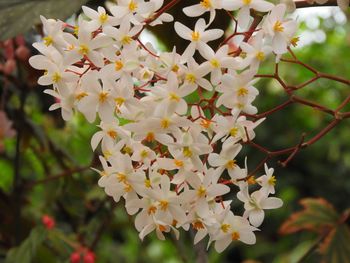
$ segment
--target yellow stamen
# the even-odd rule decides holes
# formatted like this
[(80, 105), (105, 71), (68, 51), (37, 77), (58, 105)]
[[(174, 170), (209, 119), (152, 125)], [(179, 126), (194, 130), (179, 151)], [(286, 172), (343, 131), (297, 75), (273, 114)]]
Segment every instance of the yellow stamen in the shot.
[(198, 231), (198, 230), (203, 229), (204, 229), (204, 226), (202, 222), (198, 220), (194, 222), (193, 221), (192, 225), (194, 229)]
[(118, 135), (116, 131), (112, 130), (109, 130), (107, 133), (109, 136), (115, 140), (116, 139)]
[(299, 37), (293, 37), (290, 42), (291, 42), (291, 46), (292, 44), (295, 48), (296, 47), (299, 41)]
[(78, 93), (75, 97), (75, 99), (79, 101), (83, 98), (89, 95), (85, 92), (80, 92), (82, 93)]
[(126, 183), (126, 175), (122, 173), (117, 173), (116, 178), (117, 176), (118, 182), (120, 182)]
[(99, 97), (99, 101), (100, 103), (104, 103), (107, 99), (109, 94), (106, 92), (100, 92)]
[(141, 158), (143, 159), (148, 157), (149, 156), (149, 152), (148, 151), (144, 149), (144, 151), (143, 149), (140, 153)]
[(237, 231), (233, 231), (235, 232), (232, 232), (231, 237), (232, 241), (234, 241), (239, 240), (240, 236), (240, 235)]
[(271, 176), (268, 181), (268, 184), (272, 186), (275, 186), (276, 182), (276, 180), (275, 176)]
[(149, 132), (148, 134), (147, 132), (146, 138), (145, 138), (147, 142), (152, 142), (155, 138), (155, 136), (153, 132)]
[(251, 0), (242, 0), (243, 2), (243, 4), (248, 5), (251, 3)]
[(284, 30), (284, 28), (281, 21), (277, 20), (274, 25), (273, 27), (274, 31), (281, 32), (285, 31)]
[(132, 148), (128, 147), (129, 146), (125, 146), (122, 148), (122, 152), (125, 154), (127, 154), (131, 155), (133, 152)]
[(201, 2), (200, 0), (200, 5), (203, 6), (203, 7), (208, 9), (212, 7), (211, 0), (202, 0)]
[(239, 96), (246, 96), (248, 93), (248, 89), (244, 87), (242, 87), (238, 89), (237, 94)]
[(124, 65), (123, 65), (122, 61), (119, 60), (115, 62), (115, 70), (118, 71), (122, 69)]
[(193, 74), (190, 73), (186, 74), (185, 78), (188, 82), (193, 84), (193, 82), (194, 84), (196, 80), (196, 76)]
[(164, 200), (161, 200), (159, 203), (161, 210), (166, 211), (168, 208), (168, 203), (169, 205), (168, 201)]
[(225, 233), (227, 233), (231, 226), (229, 225), (231, 224), (222, 224), (220, 228), (221, 228), (221, 230)]
[(250, 176), (247, 181), (248, 184), (250, 185), (254, 185), (256, 182), (255, 178), (253, 177), (255, 176)]
[(126, 36), (123, 37), (121, 41), (123, 45), (127, 45), (131, 43), (132, 42), (132, 38), (131, 37), (126, 35)]
[(161, 128), (166, 129), (168, 128), (170, 124), (170, 120), (166, 118), (165, 118), (161, 120), (161, 125), (160, 123)]
[(229, 160), (226, 164), (226, 168), (229, 169), (233, 169), (237, 166), (236, 161), (237, 160)]
[(158, 225), (159, 230), (162, 232), (166, 231), (166, 227), (163, 225)]
[(89, 47), (86, 45), (85, 44), (81, 44), (79, 47), (79, 53), (83, 55), (87, 55), (89, 52)]
[(211, 122), (212, 121), (208, 120), (202, 119), (200, 123), (201, 126), (206, 129), (210, 128)]
[(144, 184), (146, 188), (151, 188), (151, 181), (149, 179), (145, 179)]
[(170, 100), (175, 100), (173, 101), (179, 102), (180, 101), (180, 97), (176, 94), (174, 92), (170, 92), (169, 95)]
[(238, 128), (234, 127), (230, 129), (230, 134), (232, 137), (236, 137), (238, 132)]
[(122, 106), (122, 105), (125, 101), (125, 99), (121, 97), (118, 97), (114, 99), (117, 106), (120, 106), (118, 107)]
[(215, 68), (219, 68), (220, 67), (220, 63), (217, 59), (214, 59), (210, 60), (211, 65)]
[(200, 197), (204, 197), (206, 194), (206, 188), (201, 185), (198, 189), (197, 191), (197, 195)]
[(199, 32), (195, 31), (194, 30), (191, 34), (192, 41), (198, 41), (200, 39), (200, 35)]
[(188, 147), (184, 147), (183, 150), (183, 155), (186, 157), (191, 157), (192, 156), (192, 152), (190, 148)]
[(183, 161), (175, 159), (174, 162), (177, 167), (183, 167), (184, 164)]
[(74, 35), (78, 36), (79, 28), (79, 26), (74, 26), (73, 33)]
[(52, 79), (53, 83), (58, 83), (61, 79), (62, 78), (60, 74), (57, 72), (56, 72), (52, 75)]
[(132, 12), (136, 10), (138, 6), (136, 2), (135, 4), (135, 1), (131, 0), (129, 3), (128, 7), (131, 12), (132, 10)]
[(179, 68), (180, 67), (176, 64), (174, 65), (173, 66), (171, 70), (176, 73), (178, 72)]
[(46, 46), (50, 46), (53, 42), (53, 38), (50, 36), (45, 37), (43, 38), (44, 42), (44, 43)]
[(153, 205), (149, 207), (147, 211), (148, 215), (154, 214), (155, 213), (157, 209), (155, 205), (154, 207)]
[(100, 13), (99, 20), (102, 25), (103, 24), (108, 20), (108, 15), (106, 13), (102, 13), (101, 15)]
[(256, 57), (259, 61), (263, 61), (265, 59), (265, 55), (264, 52), (260, 51), (258, 53), (257, 51)]

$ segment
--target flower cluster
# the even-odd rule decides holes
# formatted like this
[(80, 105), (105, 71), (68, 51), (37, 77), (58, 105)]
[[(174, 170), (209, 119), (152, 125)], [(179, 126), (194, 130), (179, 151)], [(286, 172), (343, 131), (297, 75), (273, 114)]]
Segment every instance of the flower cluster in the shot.
[[(84, 17), (80, 16), (75, 26), (58, 21), (41, 17), (46, 35), (42, 41), (33, 45), (41, 54), (31, 57), (30, 62), (34, 68), (46, 71), (37, 82), (42, 85), (52, 85), (54, 89), (46, 89), (46, 93), (56, 98), (56, 102), (49, 110), (61, 109), (63, 120), (69, 120), (75, 111), (82, 113), (90, 124), (98, 118), (100, 130), (91, 138), (92, 150), (101, 149), (100, 159), (103, 169), (97, 171), (101, 176), (98, 184), (117, 202), (123, 197), (127, 213), (135, 216), (135, 225), (141, 239), (155, 230), (159, 239), (165, 239), (164, 233), (173, 232), (178, 237), (180, 229), (196, 231), (194, 244), (209, 235), (209, 244), (215, 242), (215, 249), (221, 253), (232, 241), (238, 240), (247, 244), (254, 244), (256, 239), (254, 233), (263, 222), (264, 210), (279, 208), (283, 202), (278, 198), (272, 196), (276, 180), (271, 169), (265, 163), (265, 174), (255, 179), (248, 171), (247, 164), (239, 164), (237, 158), (244, 144), (255, 138), (255, 128), (264, 120), (250, 121), (246, 115), (258, 113), (253, 103), (259, 92), (254, 86), (258, 80), (255, 76), (261, 62), (271, 53), (278, 59), (296, 39), (294, 35), (297, 28), (297, 22), (284, 18), (286, 6), (281, 4), (276, 6), (263, 0), (202, 0), (196, 5), (184, 8), (184, 14), (195, 18), (206, 12), (211, 12), (208, 24), (203, 18), (198, 19), (193, 29), (177, 21), (173, 24), (176, 33), (189, 44), (183, 54), (178, 54), (175, 46), (173, 51), (160, 53), (149, 43), (143, 44), (139, 38), (146, 25), (151, 26), (173, 21), (173, 17), (167, 13), (162, 0), (118, 0), (118, 4), (110, 8), (110, 14), (101, 6), (97, 11), (83, 6)], [(232, 22), (238, 30), (214, 49), (207, 43), (224, 37), (224, 30), (209, 28), (219, 9), (229, 11), (238, 10), (237, 19), (232, 16)], [(234, 191), (238, 200), (244, 204), (244, 215), (236, 215), (229, 209), (234, 195), (223, 196)], [(262, 21), (252, 29), (251, 9), (264, 13)], [(228, 44), (233, 38), (238, 46), (233, 52)], [(198, 63), (192, 56), (198, 52), (204, 62)]]

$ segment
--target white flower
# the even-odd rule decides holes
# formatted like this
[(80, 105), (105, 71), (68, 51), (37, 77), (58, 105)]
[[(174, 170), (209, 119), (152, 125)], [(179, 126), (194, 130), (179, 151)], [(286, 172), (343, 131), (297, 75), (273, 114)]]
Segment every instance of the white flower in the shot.
[(100, 5), (96, 11), (86, 6), (82, 6), (83, 11), (86, 16), (91, 19), (86, 25), (86, 28), (91, 31), (95, 31), (101, 27), (103, 28), (107, 26), (115, 26), (119, 24), (119, 19), (116, 18), (107, 14), (105, 9), (102, 7)]
[(186, 60), (190, 58), (194, 55), (196, 49), (202, 54), (204, 54), (205, 50), (206, 43), (213, 40), (220, 38), (224, 33), (224, 31), (220, 29), (212, 29), (206, 30), (207, 26), (204, 19), (202, 18), (196, 22), (194, 30), (192, 30), (187, 27), (179, 22), (175, 22), (174, 27), (177, 34), (182, 38), (191, 41), (191, 42), (187, 47), (184, 52), (182, 56), (183, 59)]
[(277, 54), (282, 54), (287, 52), (287, 47), (292, 37), (295, 33), (297, 28), (297, 23), (293, 20), (285, 20), (284, 15), (286, 11), (286, 5), (282, 4), (277, 4), (271, 11), (267, 16), (264, 22), (263, 27), (264, 32), (269, 35), (272, 39), (272, 47), (273, 51)]
[(239, 216), (235, 216), (232, 212), (228, 212), (226, 217), (223, 221), (220, 226), (220, 231), (215, 238), (215, 250), (220, 253), (232, 242), (238, 240), (250, 245), (255, 244), (256, 240), (255, 235), (253, 231), (257, 231), (258, 229), (250, 225), (248, 221), (244, 218)]
[(255, 227), (259, 227), (263, 221), (265, 216), (264, 209), (275, 209), (280, 207), (284, 204), (281, 199), (274, 197), (269, 197), (267, 192), (260, 189), (260, 190), (253, 192), (250, 196), (248, 191), (248, 187), (244, 187), (239, 193), (238, 191), (237, 197), (240, 201), (244, 202), (244, 206), (245, 210), (244, 216), (249, 218), (250, 223)]
[(183, 11), (187, 16), (192, 17), (196, 17), (200, 16), (206, 12), (210, 11), (210, 15), (209, 24), (211, 24), (215, 17), (216, 11), (216, 9), (221, 9), (222, 1), (223, 0), (201, 0), (199, 4), (197, 4), (183, 8)]
[(237, 16), (238, 23), (240, 27), (245, 28), (248, 26), (250, 19), (250, 9), (253, 9), (260, 12), (265, 12), (269, 11), (275, 6), (271, 3), (263, 0), (223, 0), (222, 7), (225, 9), (230, 11), (239, 9)]
[(262, 176), (256, 179), (256, 182), (258, 182), (260, 186), (261, 184), (262, 189), (265, 189), (268, 194), (273, 194), (275, 193), (275, 189), (276, 179), (274, 175), (274, 169), (272, 168), (268, 168), (267, 164), (265, 162), (264, 166), (265, 170), (265, 175)]

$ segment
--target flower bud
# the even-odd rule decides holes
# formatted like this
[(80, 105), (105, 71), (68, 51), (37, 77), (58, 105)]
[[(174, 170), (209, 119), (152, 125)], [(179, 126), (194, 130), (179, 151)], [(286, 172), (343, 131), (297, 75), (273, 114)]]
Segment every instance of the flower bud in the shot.
[(80, 263), (80, 253), (75, 251), (75, 252), (72, 253), (70, 257), (70, 263)]
[(42, 222), (48, 230), (54, 228), (55, 226), (55, 220), (51, 217), (48, 215), (43, 215), (42, 220)]

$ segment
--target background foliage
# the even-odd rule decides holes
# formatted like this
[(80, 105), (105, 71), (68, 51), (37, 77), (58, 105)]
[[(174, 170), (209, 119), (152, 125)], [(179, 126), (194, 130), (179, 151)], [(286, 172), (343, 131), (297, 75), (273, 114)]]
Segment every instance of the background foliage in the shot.
[[(68, 123), (64, 123), (59, 112), (48, 112), (48, 108), (53, 102), (51, 98), (43, 93), (43, 87), (37, 86), (36, 79), (40, 73), (30, 68), (27, 62), (16, 59), (16, 69), (8, 75), (1, 71), (0, 80), (1, 110), (6, 112), (17, 134), (14, 138), (4, 138), (4, 150), (0, 154), (0, 262), (11, 263), (40, 262), (69, 262), (70, 255), (85, 246), (96, 254), (97, 262), (161, 262), (205, 262), (206, 256), (209, 262), (322, 262), (350, 262), (350, 242), (348, 213), (346, 209), (350, 207), (350, 158), (349, 121), (345, 121), (316, 144), (302, 151), (284, 169), (278, 165), (279, 158), (269, 164), (275, 166), (278, 180), (277, 195), (284, 200), (285, 206), (268, 214), (261, 232), (257, 234), (257, 244), (253, 246), (238, 244), (220, 254), (211, 249), (204, 253), (206, 244), (202, 243), (194, 247), (189, 233), (183, 232), (178, 242), (171, 235), (164, 243), (152, 235), (141, 242), (138, 237), (131, 218), (125, 212), (122, 203), (114, 204), (96, 184), (99, 176), (89, 168), (97, 165), (95, 155), (91, 152), (90, 139), (95, 129), (78, 114)], [(323, 34), (323, 40), (316, 37), (313, 42), (294, 50), (299, 59), (324, 72), (350, 78), (350, 23), (339, 22), (339, 11), (333, 15), (320, 17), (314, 16), (318, 23), (302, 22), (300, 28), (302, 38)], [(72, 1), (7, 0), (0, 2), (0, 35), (3, 40), (23, 33), (28, 47), (40, 36), (39, 14), (64, 19), (77, 11), (84, 0)], [(328, 117), (307, 107), (293, 105), (273, 114), (258, 128), (256, 142), (272, 149), (281, 149), (297, 144), (303, 131), (308, 135), (314, 134), (329, 121)], [(321, 79), (296, 94), (332, 108), (339, 104), (350, 92), (349, 87), (329, 80)], [(262, 78), (257, 84), (260, 94), (256, 102), (261, 113), (288, 99), (276, 81)], [(280, 76), (290, 84), (302, 83), (310, 77), (310, 73), (297, 65), (291, 66), (281, 65)], [(182, 47), (169, 27), (163, 26), (153, 32), (158, 38), (158, 44), (165, 49), (173, 42)], [(254, 149), (247, 148), (246, 152), (250, 156), (249, 165), (253, 168), (264, 157)], [(52, 215), (56, 222), (55, 228), (49, 230), (44, 228), (41, 219), (44, 214)], [(306, 197), (321, 197), (325, 199), (307, 199), (303, 201), (304, 210), (286, 221), (295, 212), (302, 209), (297, 201)], [(272, 59), (264, 64), (261, 73), (271, 72), (273, 64)], [(185, 21), (179, 6), (173, 12), (179, 20)], [(88, 5), (95, 7), (104, 1), (89, 1)], [(0, 63), (6, 64), (5, 54), (2, 50)], [(312, 229), (313, 225), (320, 217), (322, 222)], [(229, 23), (218, 19), (218, 24), (224, 25)], [(278, 230), (286, 220), (282, 230)], [(292, 234), (298, 230), (307, 230)]]

